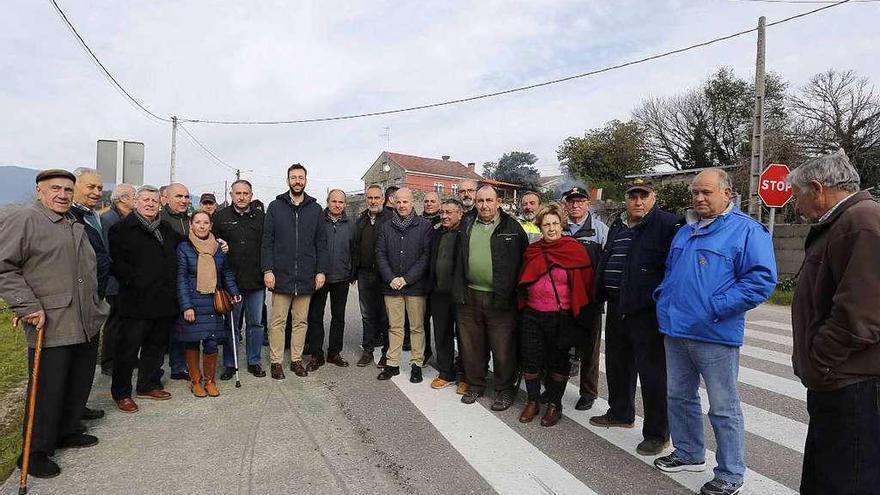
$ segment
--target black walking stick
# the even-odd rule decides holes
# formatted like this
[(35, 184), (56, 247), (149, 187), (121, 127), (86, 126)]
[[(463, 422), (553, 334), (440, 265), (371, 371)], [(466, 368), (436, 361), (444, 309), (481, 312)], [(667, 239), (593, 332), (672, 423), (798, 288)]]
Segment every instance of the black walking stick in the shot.
[[(28, 414), (26, 419), (26, 423), (19, 486), (19, 495), (23, 495), (28, 493), (28, 479), (29, 461), (32, 438), (38, 383), (42, 348), (44, 337), (44, 327), (39, 325), (36, 329), (36, 341), (34, 353), (33, 368), (31, 378), (31, 385), (29, 390), (28, 405)], [(17, 321), (15, 321), (13, 326), (17, 326)]]

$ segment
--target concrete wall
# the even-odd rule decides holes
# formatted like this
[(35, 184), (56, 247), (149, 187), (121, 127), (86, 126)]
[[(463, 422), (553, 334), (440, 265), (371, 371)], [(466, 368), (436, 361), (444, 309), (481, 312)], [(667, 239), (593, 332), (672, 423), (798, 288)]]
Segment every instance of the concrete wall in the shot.
[(781, 224), (774, 227), (774, 248), (777, 264), (777, 268), (779, 279), (790, 278), (797, 274), (800, 268), (804, 258), (804, 242), (809, 230), (809, 225), (801, 224)]

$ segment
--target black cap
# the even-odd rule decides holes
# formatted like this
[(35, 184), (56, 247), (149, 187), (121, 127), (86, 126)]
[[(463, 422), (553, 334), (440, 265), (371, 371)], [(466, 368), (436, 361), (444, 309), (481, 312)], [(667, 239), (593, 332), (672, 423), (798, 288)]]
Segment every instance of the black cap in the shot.
[(626, 192), (627, 194), (633, 191), (643, 191), (647, 193), (654, 192), (654, 187), (651, 182), (641, 178), (637, 178), (627, 185), (627, 188)]
[(76, 177), (70, 172), (66, 170), (60, 169), (47, 169), (42, 171), (37, 174), (35, 182), (38, 183), (47, 180), (55, 178), (61, 178), (68, 179), (76, 183)]
[(199, 202), (200, 204), (208, 202), (213, 203), (217, 203), (215, 194), (211, 193), (204, 193), (200, 196), (200, 200)]
[(564, 200), (568, 200), (576, 196), (580, 196), (589, 199), (590, 195), (588, 191), (583, 188), (579, 187), (573, 187), (566, 191), (561, 195)]

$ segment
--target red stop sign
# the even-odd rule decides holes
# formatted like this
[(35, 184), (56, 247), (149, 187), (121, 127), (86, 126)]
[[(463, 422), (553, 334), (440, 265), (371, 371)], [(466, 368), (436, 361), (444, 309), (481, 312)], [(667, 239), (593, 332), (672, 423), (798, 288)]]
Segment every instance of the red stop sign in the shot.
[(789, 166), (782, 164), (771, 164), (760, 173), (758, 191), (758, 195), (767, 207), (782, 207), (791, 199), (792, 195), (791, 186), (785, 182), (790, 171)]

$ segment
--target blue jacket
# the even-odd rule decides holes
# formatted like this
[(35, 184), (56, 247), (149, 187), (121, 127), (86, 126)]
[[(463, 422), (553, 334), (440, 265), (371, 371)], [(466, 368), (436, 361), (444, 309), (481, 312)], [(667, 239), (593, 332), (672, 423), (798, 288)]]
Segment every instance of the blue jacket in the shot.
[(349, 282), (355, 278), (355, 269), (353, 264), (355, 233), (355, 222), (344, 213), (335, 223), (331, 219), (326, 208), (322, 214), (323, 224), (327, 239), (329, 263), (328, 269), (325, 274), (327, 283)]
[[(100, 220), (102, 225), (104, 240), (108, 250), (108, 257), (109, 255), (109, 232), (112, 226), (119, 222), (122, 218), (122, 217), (116, 208), (111, 206), (112, 207), (100, 214)], [(108, 277), (106, 289), (105, 291), (107, 296), (116, 296), (119, 292), (119, 283), (115, 276), (111, 271)]]
[(305, 194), (302, 202), (298, 205), (293, 204), (289, 192), (285, 192), (270, 203), (266, 211), (261, 250), (262, 272), (272, 271), (276, 279), (275, 292), (293, 295), (307, 295), (315, 292), (315, 277), (317, 273), (327, 274), (329, 261), (326, 231), (323, 227), (323, 214), (322, 209), (312, 196)]
[[(192, 244), (188, 240), (179, 244), (177, 248), (177, 294), (181, 315), (178, 317), (173, 336), (175, 341), (190, 342), (208, 339), (222, 339), (230, 332), (230, 328), (226, 326), (224, 318), (214, 312), (213, 294), (202, 294), (196, 291), (197, 254)], [(224, 288), (233, 296), (240, 295), (225, 254), (218, 248), (214, 256), (217, 273), (218, 287)], [(188, 309), (194, 309), (196, 316), (196, 321), (192, 323), (183, 320), (182, 313)]]
[[(79, 222), (83, 224), (90, 243), (95, 253), (97, 263), (98, 297), (103, 299), (105, 296), (111, 269), (111, 261), (106, 241), (106, 237), (104, 233), (95, 229), (92, 225), (85, 221), (84, 217), (90, 212), (86, 209), (75, 204), (71, 207), (70, 212)], [(106, 228), (102, 223), (102, 229)], [(92, 214), (97, 215), (97, 213)]]
[(742, 346), (744, 334), (745, 313), (765, 301), (775, 288), (777, 280), (775, 258), (771, 236), (763, 226), (734, 207), (729, 212), (720, 216), (705, 228), (699, 228), (695, 219), (688, 218), (688, 224), (680, 228), (673, 240), (667, 260), (665, 278), (653, 294), (657, 304), (657, 314), (660, 331), (669, 336), (734, 346)]
[[(391, 218), (379, 225), (376, 252), (376, 262), (382, 283), (382, 294), (389, 295), (427, 296), (430, 291), (430, 281), (429, 268), (431, 253), (431, 246), (434, 230), (429, 220), (415, 214), (406, 229), (401, 231)], [(407, 283), (400, 291), (393, 290), (389, 284), (395, 277), (403, 277)]]

